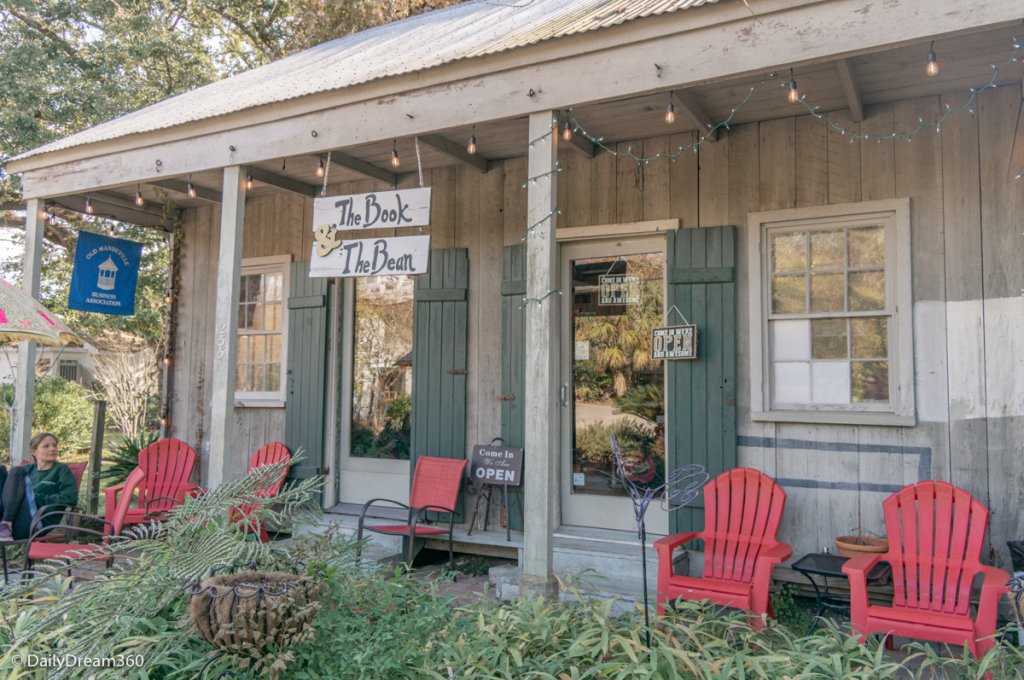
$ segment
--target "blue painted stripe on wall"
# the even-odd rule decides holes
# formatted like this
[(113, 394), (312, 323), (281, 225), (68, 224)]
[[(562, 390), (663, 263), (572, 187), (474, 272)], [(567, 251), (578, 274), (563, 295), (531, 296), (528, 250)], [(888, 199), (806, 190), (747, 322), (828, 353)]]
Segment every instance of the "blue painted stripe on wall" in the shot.
[[(861, 444), (854, 442), (823, 442), (808, 440), (737, 435), (737, 446), (759, 448), (784, 448), (827, 452), (888, 453), (900, 455), (918, 455), (918, 481), (929, 479), (931, 475), (931, 463), (932, 451), (930, 447), (876, 444)], [(878, 491), (894, 492), (903, 487), (897, 485), (879, 484), (864, 482), (829, 482), (807, 479), (778, 479), (777, 482), (784, 486), (849, 490)]]

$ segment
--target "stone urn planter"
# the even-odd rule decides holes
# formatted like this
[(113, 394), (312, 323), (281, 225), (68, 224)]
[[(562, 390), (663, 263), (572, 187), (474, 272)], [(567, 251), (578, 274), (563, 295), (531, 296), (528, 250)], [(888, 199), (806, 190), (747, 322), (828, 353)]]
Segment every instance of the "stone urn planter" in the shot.
[(218, 651), (236, 656), (256, 659), (286, 651), (292, 646), (310, 638), (313, 633), (311, 623), (321, 607), (320, 600), (324, 587), (309, 577), (282, 572), (250, 572), (216, 575), (203, 580), (191, 588), (190, 616), (200, 635)]

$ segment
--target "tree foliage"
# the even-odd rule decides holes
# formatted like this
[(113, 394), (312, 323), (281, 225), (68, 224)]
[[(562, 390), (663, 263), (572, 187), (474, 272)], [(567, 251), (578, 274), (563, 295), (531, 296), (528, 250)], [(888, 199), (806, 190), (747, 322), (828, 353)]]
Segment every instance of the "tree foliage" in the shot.
[[(435, 8), (455, 4), (454, 0), (233, 0), (0, 0), (0, 165), (20, 153), (224, 77), (258, 66), (334, 38)], [(117, 234), (145, 242), (136, 316), (127, 318), (69, 312), (65, 304), (77, 229), (106, 230), (108, 225), (68, 215), (69, 222), (47, 227), (41, 299), (81, 334), (134, 348), (157, 346), (161, 337), (167, 250), (160, 232), (127, 226)], [(0, 227), (22, 223), (19, 180), (0, 169)], [(16, 264), (4, 273), (9, 277), (18, 273)]]

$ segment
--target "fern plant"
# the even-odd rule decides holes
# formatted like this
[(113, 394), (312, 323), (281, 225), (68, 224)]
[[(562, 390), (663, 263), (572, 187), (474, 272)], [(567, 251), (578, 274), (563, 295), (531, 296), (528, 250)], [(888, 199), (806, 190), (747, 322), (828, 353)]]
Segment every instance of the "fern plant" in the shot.
[[(138, 526), (125, 533), (128, 540), (114, 541), (102, 549), (114, 558), (114, 566), (71, 588), (66, 564), (57, 562), (40, 564), (35, 578), (5, 588), (0, 625), (0, 675), (13, 678), (19, 670), (15, 662), (29, 654), (106, 658), (130, 653), (146, 658), (142, 677), (192, 677), (207, 659), (209, 648), (197, 638), (187, 620), (188, 586), (211, 574), (243, 565), (256, 567), (304, 566), (293, 557), (245, 532), (246, 523), (228, 521), (233, 508), (252, 506), (251, 517), (261, 522), (310, 519), (322, 481), (319, 477), (289, 485), (271, 500), (256, 495), (282, 472), (282, 464), (260, 467), (240, 480), (228, 481), (174, 509), (165, 523)], [(92, 678), (124, 678), (127, 668), (89, 668)], [(80, 668), (49, 669), (48, 678), (74, 677)], [(85, 559), (72, 561), (71, 572), (87, 573)]]
[(123, 483), (138, 464), (139, 453), (147, 446), (157, 440), (159, 436), (157, 432), (142, 433), (135, 437), (124, 436), (112, 449), (112, 455), (102, 469), (99, 477), (108, 485)]

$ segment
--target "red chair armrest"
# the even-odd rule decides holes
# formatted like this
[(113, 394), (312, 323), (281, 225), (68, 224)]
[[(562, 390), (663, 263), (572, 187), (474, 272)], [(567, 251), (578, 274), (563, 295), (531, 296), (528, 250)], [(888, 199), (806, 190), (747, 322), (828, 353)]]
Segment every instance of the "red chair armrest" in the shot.
[(842, 570), (853, 583), (854, 578), (861, 579), (866, 583), (866, 574), (887, 556), (880, 554), (872, 554), (870, 555), (863, 555), (851, 558), (842, 566)]
[(772, 574), (774, 567), (788, 559), (792, 554), (792, 548), (789, 544), (777, 541), (770, 543), (766, 543), (759, 553), (755, 563), (752, 581), (752, 595), (758, 604), (754, 611), (765, 611), (767, 606)]
[(792, 556), (793, 552), (792, 548), (789, 544), (781, 542), (775, 542), (774, 544), (770, 544), (759, 553), (758, 559), (769, 562), (774, 565), (784, 562)]
[(671, 558), (671, 554), (679, 547), (688, 542), (701, 538), (703, 532), (682, 532), (665, 537), (654, 542), (654, 546), (659, 556), (660, 560), (664, 554), (667, 558)]
[(1009, 590), (1007, 583), (1011, 578), (1008, 573), (995, 567), (987, 566), (981, 566), (978, 573), (983, 574), (983, 578), (978, 608), (978, 623), (990, 622), (994, 629), (1000, 600)]
[(111, 520), (118, 501), (119, 494), (124, 490), (125, 484), (121, 483), (104, 488), (103, 492), (105, 496), (105, 509), (104, 511), (106, 520)]

